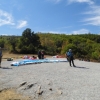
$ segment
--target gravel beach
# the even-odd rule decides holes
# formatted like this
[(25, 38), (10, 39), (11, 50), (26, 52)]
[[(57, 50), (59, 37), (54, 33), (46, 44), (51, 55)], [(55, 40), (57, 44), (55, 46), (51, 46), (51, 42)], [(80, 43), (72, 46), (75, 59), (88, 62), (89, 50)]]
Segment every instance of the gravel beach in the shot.
[[(0, 90), (12, 88), (16, 89), (17, 92), (27, 96), (31, 97), (32, 100), (100, 100), (100, 63), (90, 62), (84, 61), (74, 60), (76, 67), (70, 67), (68, 62), (63, 62), (46, 63), (32, 64), (20, 66), (11, 66), (10, 64), (11, 62), (20, 60), (22, 59), (16, 59), (12, 61), (2, 61), (2, 68), (0, 68)], [(66, 60), (66, 58), (50, 58), (53, 59), (59, 59), (67, 61)]]

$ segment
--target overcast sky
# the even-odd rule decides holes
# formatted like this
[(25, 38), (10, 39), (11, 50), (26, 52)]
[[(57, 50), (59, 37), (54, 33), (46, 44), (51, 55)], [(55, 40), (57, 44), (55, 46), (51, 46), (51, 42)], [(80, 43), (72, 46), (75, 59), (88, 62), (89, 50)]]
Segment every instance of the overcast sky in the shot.
[(0, 0), (0, 35), (6, 34), (11, 35), (22, 35), (22, 32), (27, 28), (29, 28), (36, 33), (37, 32), (45, 32), (56, 33), (75, 34), (80, 34), (89, 33), (100, 34), (100, 0)]

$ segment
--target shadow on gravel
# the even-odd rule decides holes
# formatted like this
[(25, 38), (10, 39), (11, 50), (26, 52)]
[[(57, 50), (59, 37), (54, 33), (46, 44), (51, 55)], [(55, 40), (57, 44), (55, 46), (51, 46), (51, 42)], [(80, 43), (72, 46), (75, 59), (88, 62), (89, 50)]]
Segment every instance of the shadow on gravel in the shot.
[(76, 67), (73, 68), (79, 68), (86, 69), (90, 69), (85, 67), (80, 67), (76, 66)]
[(11, 68), (5, 67), (1, 67), (0, 69), (13, 69)]

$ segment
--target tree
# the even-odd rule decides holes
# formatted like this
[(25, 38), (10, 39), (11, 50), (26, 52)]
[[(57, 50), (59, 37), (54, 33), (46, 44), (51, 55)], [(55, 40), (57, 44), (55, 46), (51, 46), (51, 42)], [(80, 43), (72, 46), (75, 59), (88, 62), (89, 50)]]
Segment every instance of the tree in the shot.
[(0, 39), (0, 47), (4, 48), (4, 45), (5, 43), (3, 39)]
[(10, 51), (10, 52), (14, 52), (12, 53), (17, 52), (16, 47), (18, 41), (17, 41), (16, 37), (12, 36), (14, 37), (9, 38), (9, 40), (8, 41), (11, 46)]
[[(33, 32), (32, 33), (30, 28), (27, 28), (27, 29), (23, 31), (22, 36), (20, 39), (20, 43), (19, 48), (20, 48), (20, 52), (22, 52), (25, 53), (23, 52), (28, 53), (36, 53), (38, 49), (41, 45), (40, 43), (39, 36)], [(27, 48), (26, 50), (25, 52), (25, 48)]]

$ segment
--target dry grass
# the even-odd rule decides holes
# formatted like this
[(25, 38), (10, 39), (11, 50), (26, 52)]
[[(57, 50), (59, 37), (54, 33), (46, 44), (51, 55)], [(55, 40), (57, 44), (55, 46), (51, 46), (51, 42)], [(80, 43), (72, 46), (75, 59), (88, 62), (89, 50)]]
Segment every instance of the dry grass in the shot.
[[(33, 55), (34, 54), (13, 54), (7, 53), (3, 53), (3, 59), (10, 58), (21, 58), (25, 55), (34, 56)], [(35, 57), (36, 56), (37, 58), (37, 55), (34, 55)]]
[(6, 89), (8, 90), (4, 90), (0, 92), (0, 100), (31, 100), (31, 98), (27, 97), (17, 93), (14, 89)]
[[(8, 58), (19, 59), (24, 57), (22, 56), (28, 55), (29, 56), (33, 56), (37, 57), (37, 55), (35, 54), (12, 54), (5, 52), (3, 52), (3, 56), (2, 59), (4, 60)], [(52, 56), (46, 55), (44, 56), (46, 57), (50, 57)]]

